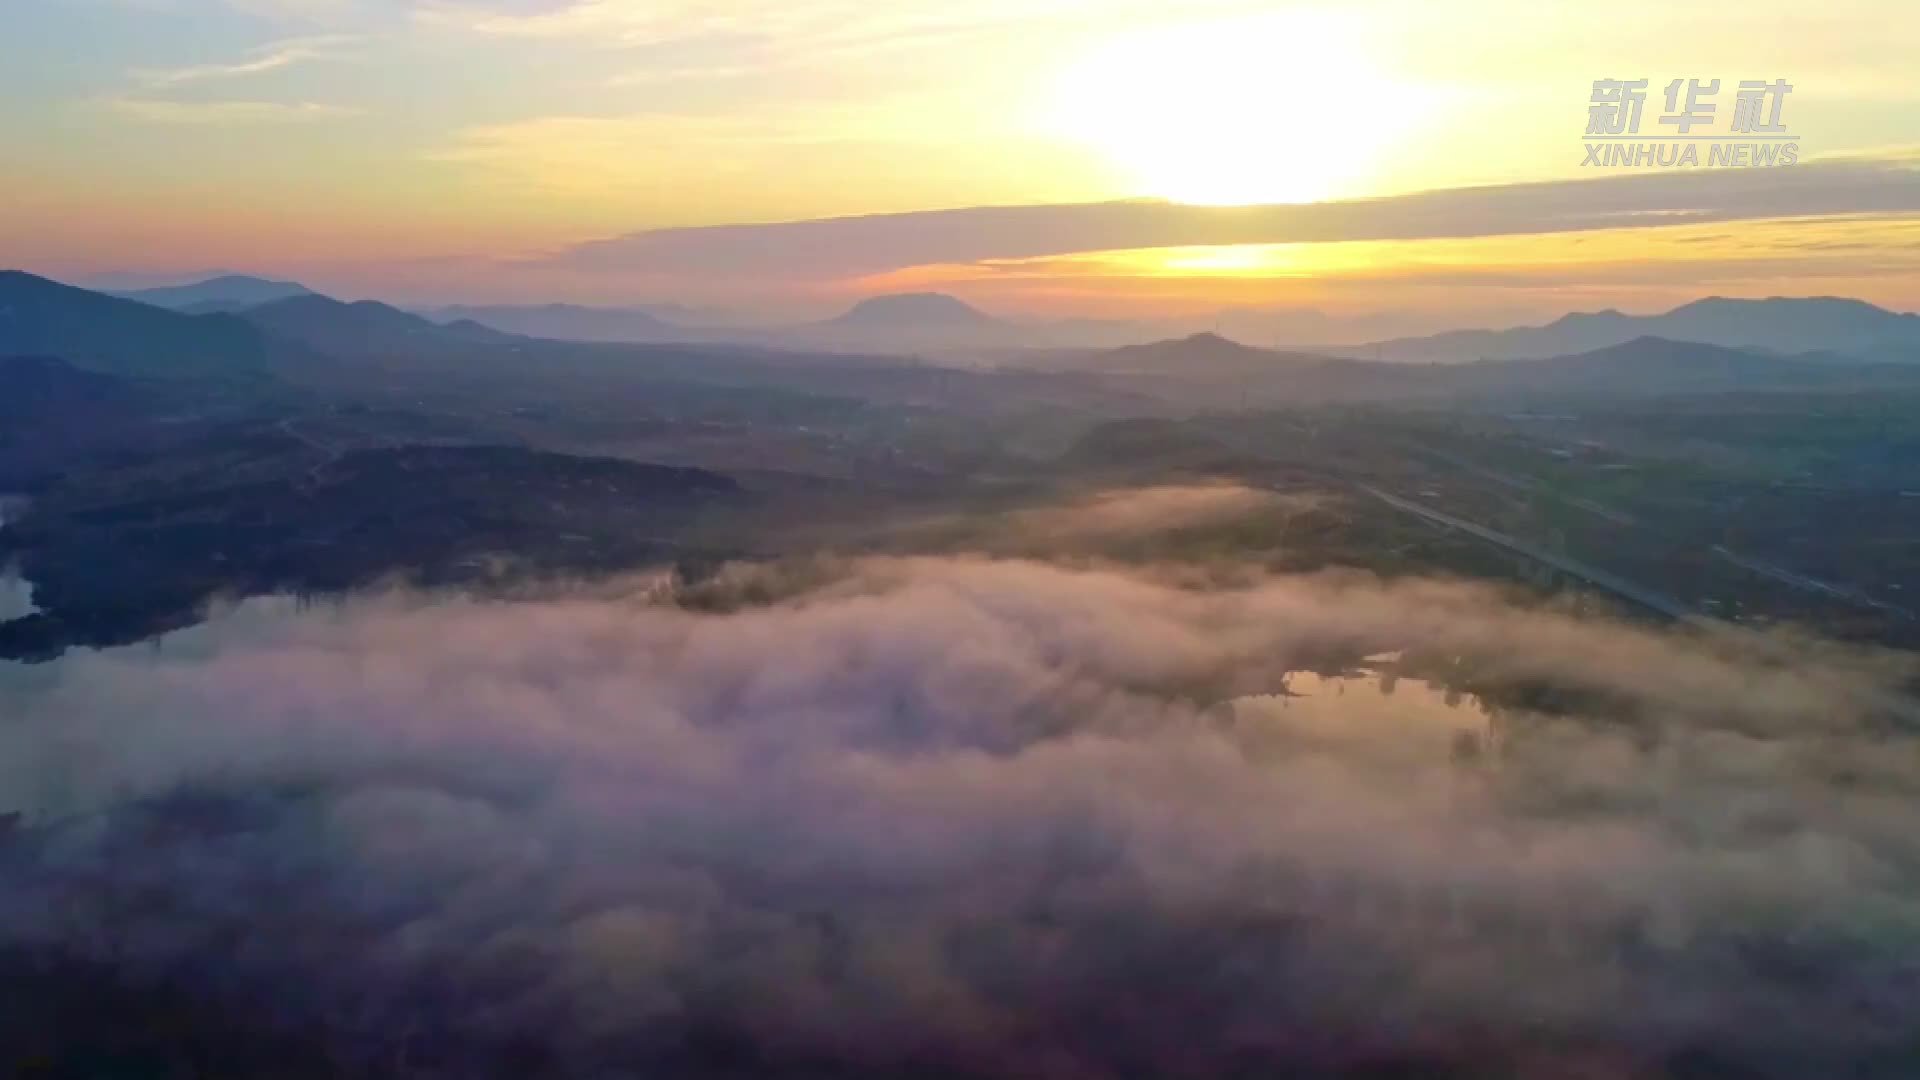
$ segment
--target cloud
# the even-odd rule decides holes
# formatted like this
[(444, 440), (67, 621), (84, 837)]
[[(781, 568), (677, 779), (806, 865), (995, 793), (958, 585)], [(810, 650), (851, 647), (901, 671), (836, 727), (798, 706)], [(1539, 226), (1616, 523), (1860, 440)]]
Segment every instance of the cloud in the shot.
[[(936, 44), (985, 30), (1014, 27), (1079, 16), (1110, 20), (1155, 10), (1155, 5), (1107, 0), (989, 0), (962, 6), (908, 2), (880, 5), (851, 0), (740, 0), (723, 6), (694, 0), (636, 3), (620, 0), (460, 0), (420, 4), (417, 17), (429, 24), (497, 37), (578, 41), (619, 48), (668, 45), (725, 37), (743, 42), (774, 43), (786, 51), (807, 56), (842, 55), (913, 45)], [(1228, 0), (1209, 0), (1198, 8), (1231, 9), (1249, 5)]]
[(1054, 540), (1132, 538), (1183, 529), (1217, 526), (1261, 514), (1290, 513), (1313, 508), (1322, 502), (1317, 496), (1284, 495), (1234, 484), (1172, 485), (1095, 493), (1066, 506), (1036, 509), (1011, 514), (993, 526), (1017, 536)]
[(338, 35), (326, 35), (292, 39), (267, 45), (240, 61), (163, 69), (140, 69), (131, 73), (132, 78), (150, 88), (166, 88), (192, 83), (233, 79), (274, 71), (312, 60), (337, 58), (345, 47), (355, 43), (359, 39)]
[(360, 13), (365, 7), (364, 0), (225, 0), (226, 6), (238, 12), (262, 17), (311, 21), (327, 21), (336, 20)]
[(146, 122), (177, 125), (224, 126), (307, 122), (357, 115), (356, 109), (321, 102), (244, 99), (215, 99), (172, 96), (184, 87), (244, 79), (289, 68), (309, 61), (339, 59), (361, 39), (344, 35), (317, 35), (284, 40), (263, 46), (239, 61), (160, 69), (135, 69), (128, 76), (139, 85), (139, 93), (108, 99), (106, 105), (120, 113)]
[(964, 208), (773, 223), (658, 229), (580, 245), (538, 260), (543, 267), (612, 274), (673, 273), (695, 275), (747, 274), (809, 278), (866, 276), (913, 267), (1132, 249), (1206, 245), (1436, 239), (1692, 225), (1790, 217), (1912, 213), (1920, 210), (1920, 169), (1903, 160), (1812, 162), (1781, 169), (1690, 170), (1594, 179), (1546, 181), (1296, 205), (1209, 208), (1153, 201)]
[(357, 115), (357, 110), (325, 103), (233, 100), (183, 101), (129, 98), (116, 98), (106, 104), (124, 114), (149, 122), (167, 124), (221, 126), (320, 121)]
[(980, 512), (938, 515), (910, 522), (900, 528), (898, 540), (912, 550), (972, 551), (1002, 556), (1053, 558), (1101, 554), (1138, 560), (1154, 551), (1194, 551), (1194, 538), (1223, 528), (1242, 541), (1250, 530), (1328, 509), (1328, 500), (1319, 494), (1275, 492), (1231, 483), (1202, 482), (1094, 492), (1059, 498), (1056, 505), (1007, 509), (989, 514)]
[(875, 287), (930, 287), (952, 282), (1098, 280), (1153, 277), (1175, 271), (1205, 288), (1210, 282), (1310, 277), (1317, 285), (1416, 286), (1428, 287), (1483, 286), (1540, 290), (1609, 283), (1644, 288), (1675, 287), (1697, 291), (1718, 282), (1884, 277), (1897, 280), (1920, 269), (1920, 216), (1908, 214), (1769, 219), (1742, 223), (1732, 230), (1721, 224), (1601, 230), (1579, 235), (1539, 234), (1454, 239), (1203, 248), (1168, 248), (916, 268), (873, 281)]
[(315, 24), (345, 22), (365, 15), (371, 8), (366, 0), (107, 0), (114, 5), (139, 11), (198, 17), (215, 14), (222, 9), (245, 16), (266, 20)]
[[(734, 569), (693, 590), (635, 578), (512, 603), (400, 593), (315, 608), (253, 601), (155, 647), (73, 656), (47, 669), (0, 669), (0, 813), (18, 815), (0, 841), (0, 955), (34, 958), (29, 989), (0, 1021), (9, 1045), (73, 1064), (111, 1048), (122, 1068), (158, 1016), (154, 1055), (205, 1044), (236, 1073), (316, 1059), (352, 1075), (1327, 1076), (1331, 1075), (1852, 1076), (1906, 1054), (1920, 891), (1920, 746), (1873, 715), (1870, 696), (1908, 672), (1887, 658), (1802, 642), (1791, 666), (1732, 641), (1567, 618), (1460, 585), (1086, 568), (954, 556)], [(1398, 685), (1288, 677), (1399, 648)], [(78, 979), (98, 1033), (48, 1023), (63, 978)], [(1419, 678), (1442, 676), (1483, 693), (1455, 708)]]

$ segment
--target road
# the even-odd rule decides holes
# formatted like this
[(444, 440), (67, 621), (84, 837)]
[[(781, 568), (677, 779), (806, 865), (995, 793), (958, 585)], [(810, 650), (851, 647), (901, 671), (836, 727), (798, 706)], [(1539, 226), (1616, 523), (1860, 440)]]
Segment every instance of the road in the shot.
[(344, 456), (345, 451), (325, 443), (295, 427), (296, 418), (289, 417), (276, 425), (283, 433), (324, 455), (324, 459), (309, 469), (304, 478), (307, 486), (312, 487), (319, 483), (321, 473)]
[[(1640, 606), (1688, 624), (1735, 638), (1773, 661), (1793, 665), (1797, 659), (1783, 642), (1730, 622), (1697, 613), (1681, 601), (1518, 538), (1365, 484), (1358, 484), (1361, 491), (1395, 509), (1468, 534), (1551, 567)], [(1834, 678), (1821, 680), (1835, 695), (1867, 704), (1914, 727), (1920, 729), (1920, 702), (1897, 693)]]
[(1716, 545), (1711, 549), (1717, 556), (1748, 571), (1800, 590), (1819, 594), (1870, 608), (1909, 621), (1915, 618), (1914, 613), (1906, 608), (1871, 597), (1853, 587), (1834, 584), (1804, 575), (1756, 558)]
[(1674, 619), (1689, 620), (1697, 618), (1697, 613), (1685, 603), (1575, 559), (1546, 549), (1527, 541), (1361, 483), (1359, 489), (1374, 498), (1400, 511), (1418, 516), (1433, 523), (1464, 532), (1538, 562), (1645, 608)]
[[(1869, 596), (1859, 588), (1820, 580), (1777, 565), (1766, 560), (1719, 545), (1708, 548), (1713, 556), (1741, 569), (1795, 589), (1864, 607), (1910, 621), (1916, 617), (1913, 612), (1898, 605)], [(1530, 477), (1518, 476), (1483, 466), (1465, 458), (1426, 446), (1410, 445), (1409, 449), (1413, 452), (1519, 491), (1552, 498), (1621, 526), (1646, 529), (1646, 525), (1633, 516), (1590, 499), (1573, 495)]]

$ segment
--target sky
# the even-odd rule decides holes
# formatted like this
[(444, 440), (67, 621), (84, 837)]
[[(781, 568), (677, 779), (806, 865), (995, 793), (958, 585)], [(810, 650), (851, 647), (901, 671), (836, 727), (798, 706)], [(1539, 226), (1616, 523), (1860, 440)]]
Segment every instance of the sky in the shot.
[[(407, 302), (685, 303), (772, 312), (826, 311), (875, 292), (936, 288), (1010, 315), (1170, 315), (1238, 307), (1423, 313), (1437, 324), (1513, 321), (1604, 307), (1653, 311), (1703, 295), (1847, 294), (1907, 310), (1920, 304), (1920, 30), (1906, 0), (1554, 3), (1529, 0), (1287, 2), (1063, 0), (8, 0), (0, 74), (0, 263), (83, 283), (157, 283), (218, 269), (296, 278), (340, 295)], [(1782, 116), (1799, 163), (1766, 169), (1606, 168), (1582, 164), (1594, 80), (1649, 79), (1642, 134), (1661, 134), (1662, 90), (1673, 79), (1721, 80), (1712, 132), (1727, 132), (1737, 82), (1787, 80)]]

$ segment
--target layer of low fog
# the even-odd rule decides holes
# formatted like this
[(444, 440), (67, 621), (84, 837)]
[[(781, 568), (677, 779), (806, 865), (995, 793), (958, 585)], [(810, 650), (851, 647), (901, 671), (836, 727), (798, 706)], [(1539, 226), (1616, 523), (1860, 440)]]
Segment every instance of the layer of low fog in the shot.
[[(393, 592), (323, 606), (250, 601), (162, 642), (0, 675), (0, 950), (15, 970), (6, 1040), (51, 1055), (196, 1053), (283, 1055), (279, 1075), (1724, 1076), (1907, 1075), (1920, 948), (1920, 744), (1870, 712), (1909, 671), (1903, 660), (1796, 641), (1791, 667), (1775, 645), (1567, 618), (1467, 586), (939, 556), (736, 568), (693, 590), (643, 576), (510, 602)], [(1401, 684), (1343, 683), (1288, 675), (1391, 651)], [(56, 1006), (66, 983), (82, 985), (97, 1032)], [(1478, 694), (1438, 708), (1420, 678), (1444, 678)]]
[[(33, 600), (33, 586), (20, 576), (16, 567), (0, 562), (0, 623), (32, 614), (37, 610)], [(0, 494), (0, 530), (4, 529), (24, 511), (26, 504), (25, 497)]]
[(34, 614), (37, 609), (34, 600), (33, 586), (19, 575), (16, 568), (9, 566), (0, 566), (0, 623)]

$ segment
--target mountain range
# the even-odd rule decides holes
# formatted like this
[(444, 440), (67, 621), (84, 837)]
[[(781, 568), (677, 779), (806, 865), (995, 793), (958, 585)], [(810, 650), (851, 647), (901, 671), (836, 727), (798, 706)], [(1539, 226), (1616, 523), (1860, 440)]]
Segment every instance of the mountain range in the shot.
[(473, 344), (502, 344), (515, 340), (515, 336), (468, 320), (441, 323), (374, 301), (343, 302), (316, 293), (279, 300), (244, 310), (240, 317), (281, 339), (331, 354), (396, 354), (424, 348)]
[(508, 333), (559, 340), (601, 343), (718, 343), (878, 352), (922, 352), (947, 353), (1034, 348), (1108, 348), (1166, 337), (1183, 331), (1179, 322), (1083, 319), (1021, 321), (997, 317), (946, 293), (884, 294), (862, 300), (836, 316), (817, 321), (779, 324), (722, 320), (672, 307), (592, 307), (566, 304), (455, 306), (424, 310), (420, 313), (437, 320), (465, 319)]
[[(1316, 313), (1242, 309), (1221, 313), (1209, 321), (1231, 334), (1264, 341), (1293, 341), (1297, 352), (1406, 363), (1440, 363), (1543, 358), (1597, 350), (1647, 337), (1785, 354), (1823, 352), (1879, 362), (1920, 361), (1920, 316), (1890, 311), (1862, 301), (1830, 297), (1747, 299), (1712, 298), (1692, 302), (1663, 314), (1639, 316), (1613, 311), (1569, 314), (1545, 326), (1464, 330), (1357, 345), (1313, 345), (1320, 335), (1339, 334), (1350, 339), (1365, 326), (1389, 320), (1342, 320)], [(510, 333), (566, 340), (608, 342), (719, 342), (864, 351), (949, 354), (1111, 348), (1180, 338), (1192, 334), (1194, 320), (1023, 320), (999, 317), (947, 294), (922, 292), (877, 296), (860, 301), (841, 314), (821, 321), (777, 326), (684, 326), (644, 309), (600, 309), (569, 306), (450, 308), (433, 313), (441, 318), (463, 318)]]
[[(1593, 351), (1647, 337), (1785, 354), (1828, 353), (1877, 362), (1920, 362), (1920, 315), (1892, 311), (1860, 300), (1834, 297), (1704, 298), (1659, 314), (1633, 315), (1614, 310), (1570, 313), (1548, 324), (1500, 329), (1466, 329), (1353, 344), (1312, 344), (1364, 340), (1366, 328), (1385, 329), (1406, 321), (1388, 313), (1342, 318), (1307, 309), (1230, 308), (1207, 319), (1089, 319), (1025, 320), (996, 316), (947, 293), (915, 292), (866, 297), (838, 315), (815, 322), (772, 324), (670, 305), (595, 307), (572, 304), (447, 306), (414, 311), (430, 323), (464, 326), (470, 338), (479, 326), (516, 336), (593, 343), (710, 343), (883, 352), (982, 353), (1027, 350), (1105, 349), (1183, 338), (1204, 326), (1235, 339), (1279, 343), (1297, 352), (1406, 363), (1442, 363), (1541, 358)], [(298, 282), (224, 273), (204, 281), (109, 294), (189, 314), (239, 313), (274, 302), (320, 295)]]
[[(1611, 312), (1569, 316), (1547, 326), (1500, 331), (1470, 331), (1390, 342), (1368, 350), (1270, 351), (1206, 333), (1110, 349), (1033, 351), (1010, 369), (1121, 386), (1127, 391), (1217, 406), (1252, 400), (1366, 399), (1523, 393), (1620, 395), (1905, 384), (1920, 378), (1920, 358), (1920, 319), (1857, 301), (1826, 298), (1745, 300), (1711, 298), (1652, 317)], [(301, 291), (233, 313), (194, 314), (80, 289), (19, 272), (0, 273), (0, 356), (53, 356), (86, 370), (148, 378), (261, 373), (271, 361), (302, 362), (317, 356), (470, 359), (483, 349), (498, 365), (560, 355), (566, 345), (542, 335), (512, 333), (469, 318), (442, 323), (374, 301), (342, 302), (289, 283), (229, 278), (166, 294), (190, 306), (233, 301), (250, 290)], [(902, 366), (886, 357), (888, 341), (897, 355), (914, 336), (950, 332), (997, 334), (1022, 328), (943, 294), (920, 293), (871, 298), (831, 320), (766, 334), (764, 341), (715, 343), (668, 357), (635, 349), (626, 361), (715, 371), (734, 363), (758, 372), (809, 352), (836, 370), (865, 370), (822, 348), (850, 348), (849, 339), (873, 342), (872, 364)], [(1482, 354), (1486, 362), (1435, 365), (1388, 362), (1447, 352)], [(587, 309), (555, 306), (537, 310), (571, 326)], [(1633, 333), (1653, 326), (1666, 334)]]
[(1657, 315), (1635, 316), (1612, 310), (1570, 314), (1543, 326), (1495, 330), (1464, 330), (1327, 350), (1341, 355), (1398, 362), (1445, 363), (1550, 357), (1601, 349), (1646, 336), (1786, 354), (1828, 352), (1890, 362), (1920, 360), (1920, 316), (1892, 311), (1858, 300), (1832, 297), (1743, 299), (1708, 297)]
[(1256, 348), (1205, 332), (1182, 339), (1051, 358), (1047, 370), (1076, 372), (1124, 388), (1193, 406), (1211, 408), (1333, 401), (1570, 399), (1609, 399), (1740, 392), (1763, 392), (1920, 387), (1920, 365), (1860, 362), (1825, 352), (1791, 356), (1647, 336), (1591, 350), (1538, 359), (1520, 359), (1444, 365), (1398, 363)]
[(1125, 346), (1111, 351), (1070, 353), (1041, 362), (1043, 367), (1053, 370), (1112, 375), (1188, 377), (1221, 377), (1252, 376), (1342, 362), (1327, 356), (1257, 348), (1208, 331), (1185, 337)]

